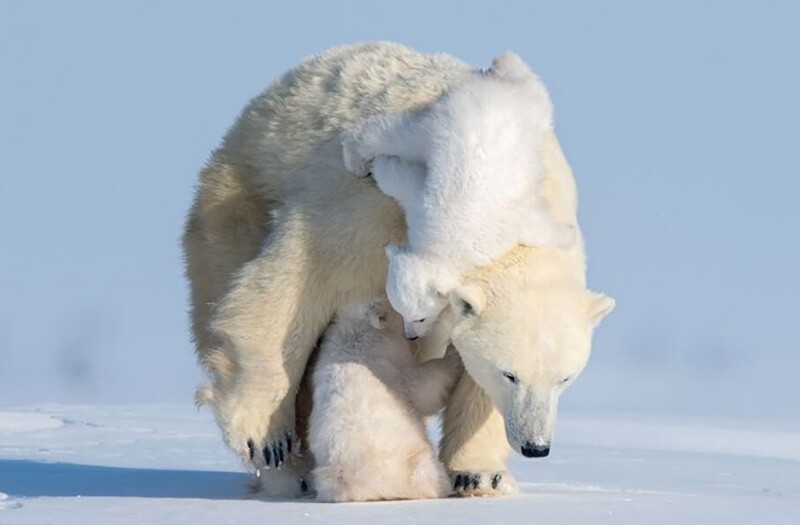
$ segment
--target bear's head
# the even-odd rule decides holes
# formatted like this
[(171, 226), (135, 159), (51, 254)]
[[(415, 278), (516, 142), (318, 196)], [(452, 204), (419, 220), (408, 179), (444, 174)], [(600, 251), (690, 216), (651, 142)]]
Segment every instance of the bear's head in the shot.
[[(546, 259), (536, 258), (535, 264), (542, 265), (532, 270), (525, 264), (512, 264), (496, 274), (467, 280), (450, 293), (450, 327), (452, 342), (460, 354), (467, 371), (489, 396), (504, 418), (507, 438), (513, 450), (527, 457), (542, 457), (548, 455), (560, 396), (582, 371), (589, 358), (593, 330), (614, 307), (614, 299), (586, 290), (582, 282), (558, 278), (558, 267), (548, 269)], [(556, 253), (556, 248), (538, 250)]]
[(386, 247), (386, 253), (389, 261), (386, 288), (386, 292), (391, 305), (403, 318), (406, 337), (413, 340), (428, 333), (441, 313), (448, 305), (447, 293), (456, 281), (447, 274), (445, 264), (435, 261), (423, 254), (418, 254), (402, 245), (391, 244)]

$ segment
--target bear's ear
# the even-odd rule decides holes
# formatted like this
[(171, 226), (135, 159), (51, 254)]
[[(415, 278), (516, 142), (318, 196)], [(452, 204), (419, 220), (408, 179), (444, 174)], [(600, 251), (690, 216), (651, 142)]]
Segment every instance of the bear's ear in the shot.
[(472, 285), (462, 285), (455, 288), (450, 292), (449, 296), (451, 307), (456, 315), (465, 317), (480, 316), (485, 306), (485, 294), (479, 287)]
[(493, 60), (490, 72), (496, 76), (508, 78), (521, 79), (532, 76), (532, 71), (524, 61), (516, 54), (510, 51), (506, 51)]
[(612, 298), (603, 294), (589, 292), (587, 299), (587, 311), (590, 324), (592, 328), (596, 327), (603, 319), (607, 315), (615, 308), (615, 300)]

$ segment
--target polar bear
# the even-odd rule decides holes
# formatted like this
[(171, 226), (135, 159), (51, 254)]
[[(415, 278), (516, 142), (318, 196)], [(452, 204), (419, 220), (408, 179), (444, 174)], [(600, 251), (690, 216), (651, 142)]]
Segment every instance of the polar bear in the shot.
[[(195, 200), (190, 210), (183, 239), (191, 295), (192, 327), (198, 356), (210, 380), (199, 399), (212, 407), (226, 443), (250, 469), (262, 468), (275, 460), (262, 452), (283, 448), (290, 462), (299, 447), (289, 445), (297, 437), (296, 396), (310, 353), (336, 311), (349, 302), (369, 299), (384, 291), (387, 271), (385, 245), (405, 242), (406, 226), (402, 209), (369, 179), (357, 179), (344, 166), (339, 134), (356, 122), (379, 114), (413, 112), (425, 107), (473, 74), (473, 68), (447, 55), (426, 55), (396, 44), (372, 43), (338, 47), (305, 61), (279, 79), (246, 107), (201, 173)], [(509, 451), (525, 454), (549, 441), (550, 426), (538, 427), (540, 421), (552, 421), (554, 373), (574, 379), (588, 360), (592, 328), (613, 307), (613, 301), (586, 289), (584, 249), (576, 219), (577, 203), (573, 177), (554, 132), (547, 132), (542, 157), (544, 181), (540, 190), (558, 221), (576, 227), (576, 243), (567, 250), (551, 247), (518, 247), (462, 279), (468, 290), (479, 290), (481, 316), (466, 316), (475, 308), (460, 308), (463, 318), (453, 323), (452, 340), (466, 367), (445, 410), (440, 457), (462, 494), (503, 494), (511, 480), (505, 469)], [(536, 400), (535, 413), (513, 395)], [(517, 395), (502, 371), (515, 374)], [(461, 306), (457, 288), (449, 301)]]
[(546, 89), (519, 56), (508, 52), (495, 59), (490, 70), (475, 73), (425, 109), (409, 114), (379, 115), (360, 123), (343, 134), (344, 165), (359, 176), (371, 173), (380, 189), (399, 202), (405, 213), (408, 228), (406, 245), (387, 246), (389, 265), (386, 291), (393, 307), (404, 316), (407, 336), (413, 339), (426, 334), (448, 302), (446, 295), (462, 275), (480, 266), (487, 265), (517, 244), (568, 246), (574, 239), (574, 228), (557, 222), (539, 192), (541, 181), (541, 154), (545, 136), (552, 127), (552, 107)]
[(384, 297), (371, 302), (349, 305), (337, 312), (334, 322), (325, 332), (311, 370), (313, 401), (309, 425), (309, 447), (316, 465), (312, 474), (313, 484), (318, 500), (339, 502), (396, 499), (414, 499), (446, 497), (452, 492), (448, 475), (427, 437), (424, 418), (440, 410), (462, 370), (458, 353), (450, 352), (444, 358), (417, 365), (410, 343), (403, 335), (402, 318), (392, 310)]

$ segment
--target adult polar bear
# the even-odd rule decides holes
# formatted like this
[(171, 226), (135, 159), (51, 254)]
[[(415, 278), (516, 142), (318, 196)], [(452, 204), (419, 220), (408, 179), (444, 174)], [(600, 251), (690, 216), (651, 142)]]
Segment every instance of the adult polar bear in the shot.
[[(339, 133), (359, 120), (379, 114), (420, 110), (476, 71), (448, 55), (425, 55), (395, 44), (371, 43), (337, 47), (301, 63), (248, 104), (203, 171), (183, 237), (191, 291), (193, 331), (199, 357), (212, 383), (198, 391), (198, 401), (212, 404), (226, 443), (255, 468), (297, 450), (295, 400), (309, 355), (337, 308), (348, 302), (370, 298), (384, 289), (387, 265), (384, 246), (404, 241), (405, 227), (401, 208), (378, 190), (370, 179), (359, 179), (344, 169)], [(489, 266), (472, 273), (452, 295), (452, 338), (469, 373), (462, 376), (446, 409), (440, 456), (462, 492), (491, 494), (508, 488), (514, 479), (504, 473), (510, 445), (528, 457), (547, 454), (559, 393), (580, 372), (589, 356), (592, 329), (613, 306), (612, 299), (586, 291), (583, 245), (580, 239), (572, 249), (518, 247)], [(554, 135), (550, 134), (542, 158), (545, 180), (541, 189), (558, 220), (577, 227), (575, 183)]]

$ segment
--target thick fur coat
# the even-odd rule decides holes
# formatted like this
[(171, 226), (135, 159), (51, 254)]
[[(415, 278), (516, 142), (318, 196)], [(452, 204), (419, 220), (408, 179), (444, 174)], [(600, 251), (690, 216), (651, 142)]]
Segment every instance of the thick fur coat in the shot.
[(517, 244), (566, 246), (574, 241), (574, 228), (556, 221), (547, 202), (540, 194), (542, 179), (542, 155), (546, 134), (552, 130), (552, 107), (545, 87), (516, 54), (505, 53), (494, 60), (491, 69), (474, 72), (456, 87), (424, 109), (412, 113), (381, 115), (366, 120), (343, 134), (343, 152), (345, 165), (360, 176), (370, 172), (381, 190), (398, 201), (404, 210), (408, 227), (406, 245), (388, 248), (389, 270), (386, 291), (393, 306), (405, 319), (409, 337), (424, 335), (447, 303), (446, 295), (467, 272), (491, 263)]
[[(196, 196), (190, 211), (183, 240), (191, 292), (192, 325), (199, 358), (209, 378), (197, 398), (213, 408), (225, 441), (252, 470), (274, 464), (274, 454), (263, 453), (281, 447), (287, 452), (303, 426), (295, 407), (309, 356), (337, 310), (354, 301), (365, 301), (385, 291), (387, 271), (386, 245), (406, 242), (406, 225), (401, 207), (377, 188), (372, 180), (355, 178), (343, 165), (340, 132), (375, 115), (411, 113), (424, 109), (475, 73), (467, 64), (446, 55), (426, 55), (395, 44), (373, 43), (337, 47), (299, 64), (247, 105), (200, 175)], [(579, 233), (571, 249), (517, 247), (464, 278), (486, 298), (481, 310), (493, 323), (466, 316), (453, 324), (453, 341), (466, 366), (445, 409), (440, 456), (460, 494), (502, 494), (514, 484), (505, 466), (511, 445), (522, 454), (518, 441), (525, 437), (525, 425), (509, 424), (520, 431), (513, 440), (507, 439), (505, 421), (523, 421), (531, 416), (522, 403), (509, 403), (494, 383), (510, 354), (518, 358), (513, 369), (532, 389), (540, 381), (537, 370), (547, 370), (552, 356), (562, 352), (559, 331), (578, 330), (588, 335), (602, 309), (588, 307), (593, 296), (586, 290), (583, 246)], [(577, 228), (575, 182), (554, 133), (547, 132), (543, 148), (541, 193), (558, 221)], [(590, 337), (581, 338), (580, 360), (588, 358)], [(542, 325), (559, 337), (543, 339)], [(481, 479), (480, 483), (463, 484), (464, 479)], [(462, 305), (455, 292), (450, 300)]]
[(424, 416), (433, 414), (442, 408), (462, 369), (458, 355), (454, 351), (442, 359), (416, 364), (409, 341), (403, 335), (401, 318), (384, 299), (370, 304), (351, 305), (341, 310), (323, 338), (312, 372), (313, 405), (309, 425), (309, 446), (316, 463), (312, 478), (318, 499), (325, 501), (362, 501), (392, 499), (412, 499), (446, 497), (452, 491), (447, 473), (427, 437)]

